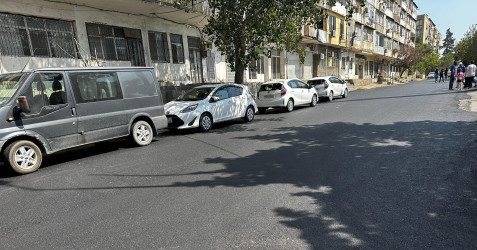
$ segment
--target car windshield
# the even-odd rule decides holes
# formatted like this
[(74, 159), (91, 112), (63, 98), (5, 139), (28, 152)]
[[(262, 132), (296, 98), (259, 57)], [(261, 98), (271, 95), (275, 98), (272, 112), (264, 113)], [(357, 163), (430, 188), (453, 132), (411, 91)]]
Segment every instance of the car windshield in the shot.
[(22, 79), (28, 74), (26, 73), (13, 73), (9, 74), (4, 74), (0, 75), (0, 106), (4, 106), (12, 97), (20, 86)]
[(204, 99), (216, 88), (214, 87), (198, 87), (190, 90), (185, 93), (177, 98), (176, 101), (199, 101)]

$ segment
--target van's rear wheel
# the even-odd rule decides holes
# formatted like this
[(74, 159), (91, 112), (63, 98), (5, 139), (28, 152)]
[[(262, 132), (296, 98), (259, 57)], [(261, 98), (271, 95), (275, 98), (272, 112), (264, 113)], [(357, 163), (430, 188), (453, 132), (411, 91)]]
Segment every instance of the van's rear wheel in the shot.
[(153, 136), (153, 131), (151, 126), (148, 122), (141, 120), (139, 120), (133, 124), (133, 127), (131, 133), (133, 139), (136, 144), (140, 146), (144, 146), (148, 145), (152, 142)]
[(25, 174), (30, 173), (36, 171), (40, 167), (42, 160), (42, 154), (40, 148), (34, 143), (30, 141), (26, 140), (21, 140), (15, 142), (11, 144), (4, 150), (3, 154), (4, 162), (16, 172), (20, 174)]

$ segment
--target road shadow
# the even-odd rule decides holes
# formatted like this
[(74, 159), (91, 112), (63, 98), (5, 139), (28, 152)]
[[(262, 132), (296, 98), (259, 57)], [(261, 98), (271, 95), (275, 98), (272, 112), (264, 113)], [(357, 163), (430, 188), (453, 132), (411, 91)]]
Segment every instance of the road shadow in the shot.
[[(280, 146), (264, 150), (257, 149), (251, 154), (245, 156), (205, 158), (203, 162), (223, 167), (213, 171), (199, 169), (195, 172), (172, 174), (166, 176), (177, 176), (177, 181), (160, 185), (153, 178), (167, 175), (136, 175), (144, 180), (141, 185), (115, 186), (113, 181), (94, 187), (56, 188), (44, 189), (19, 186), (4, 180), (0, 184), (30, 191), (60, 191), (150, 189), (181, 187), (196, 188), (208, 187), (212, 188), (223, 187), (243, 188), (270, 185), (289, 185), (301, 190), (283, 194), (284, 200), (291, 197), (300, 199), (306, 206), (301, 210), (287, 203), (276, 207), (272, 211), (279, 219), (283, 226), (299, 231), (301, 239), (313, 249), (361, 248), (384, 249), (475, 249), (477, 242), (477, 179), (471, 170), (477, 166), (476, 126), (475, 122), (451, 122), (419, 121), (379, 125), (346, 123), (339, 122), (316, 125), (274, 128), (262, 135), (248, 135), (244, 133), (232, 139), (247, 143), (258, 141)], [(179, 181), (189, 176), (204, 177), (196, 181)], [(121, 178), (125, 175), (104, 174), (103, 178)]]
[(282, 219), (281, 224), (300, 231), (302, 239), (314, 249), (357, 248), (393, 249), (426, 248), (474, 248), (477, 241), (477, 226), (475, 222), (477, 211), (476, 179), (471, 170), (477, 165), (476, 142), (468, 139), (470, 134), (474, 139), (477, 132), (475, 123), (465, 122), (443, 122), (424, 121), (384, 125), (340, 123), (332, 123), (322, 125), (278, 128), (265, 135), (243, 136), (235, 139), (248, 141), (253, 140), (283, 145), (275, 149), (259, 150), (250, 156), (231, 158), (220, 157), (205, 159), (207, 164), (223, 164), (223, 169), (212, 171), (198, 171), (188, 175), (205, 176), (203, 180), (188, 182), (176, 182), (166, 187), (245, 187), (282, 184), (290, 184), (298, 188), (304, 188), (303, 192), (284, 194), (309, 200), (315, 209), (298, 210), (285, 206), (275, 208), (274, 213)]

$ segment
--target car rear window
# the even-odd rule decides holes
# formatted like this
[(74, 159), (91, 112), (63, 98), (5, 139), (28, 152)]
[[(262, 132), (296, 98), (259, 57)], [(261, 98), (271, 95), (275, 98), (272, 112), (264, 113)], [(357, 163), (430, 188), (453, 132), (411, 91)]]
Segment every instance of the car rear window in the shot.
[(260, 90), (261, 91), (266, 91), (281, 90), (282, 88), (282, 84), (280, 83), (273, 83), (269, 84), (265, 84), (261, 85)]
[(324, 79), (320, 79), (316, 80), (312, 80), (308, 81), (308, 84), (312, 86), (323, 84), (325, 81)]

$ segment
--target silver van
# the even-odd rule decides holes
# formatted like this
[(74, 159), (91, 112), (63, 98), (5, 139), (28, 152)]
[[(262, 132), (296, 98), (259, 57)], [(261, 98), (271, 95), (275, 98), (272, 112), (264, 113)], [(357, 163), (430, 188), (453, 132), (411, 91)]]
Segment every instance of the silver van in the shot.
[(86, 67), (84, 68), (48, 68), (34, 70), (30, 72), (0, 74), (0, 147), (5, 165), (9, 166), (16, 172), (22, 174), (34, 172), (40, 167), (43, 154), (49, 154), (65, 149), (129, 135), (137, 145), (142, 146), (150, 144), (157, 131), (168, 126), (160, 90), (153, 68), (141, 67), (134, 67), (94, 68)]

